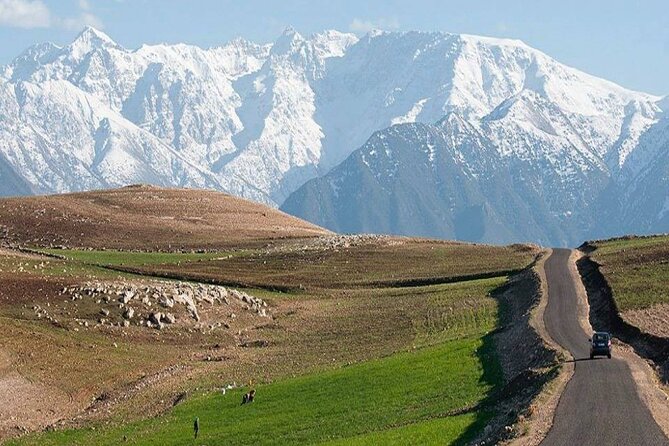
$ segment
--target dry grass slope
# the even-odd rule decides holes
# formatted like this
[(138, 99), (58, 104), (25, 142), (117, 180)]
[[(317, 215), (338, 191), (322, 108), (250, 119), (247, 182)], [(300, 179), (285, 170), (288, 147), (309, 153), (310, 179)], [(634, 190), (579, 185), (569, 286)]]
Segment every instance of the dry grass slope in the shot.
[(537, 248), (525, 245), (516, 245), (504, 247), (415, 239), (382, 237), (371, 241), (341, 246), (330, 249), (307, 249), (298, 245), (290, 249), (285, 248), (258, 250), (224, 258), (178, 265), (148, 265), (130, 270), (156, 275), (280, 290), (297, 291), (322, 289), (375, 288), (427, 285), (463, 280), (499, 276), (525, 267), (531, 259), (540, 252)]
[(664, 337), (669, 337), (669, 236), (652, 236), (650, 237), (629, 237), (593, 242), (588, 245), (593, 251), (590, 257), (600, 265), (599, 269), (610, 286), (618, 309), (625, 320), (645, 332)]
[[(506, 273), (527, 267), (539, 252), (536, 247), (522, 245), (503, 247), (379, 236), (339, 236), (262, 206), (212, 192), (168, 190), (150, 187), (133, 187), (120, 190), (0, 201), (0, 236), (11, 242), (61, 255), (56, 259), (0, 247), (0, 401), (15, 401), (15, 382), (25, 388), (27, 405), (0, 406), (0, 438), (38, 429), (63, 418), (65, 431), (25, 437), (18, 444), (117, 444), (125, 433), (141, 444), (190, 444), (188, 428), (194, 414), (222, 429), (208, 432), (213, 444), (253, 437), (247, 431), (296, 436), (307, 442), (363, 435), (362, 442), (372, 426), (364, 406), (374, 400), (374, 429), (399, 438), (439, 438), (446, 429), (452, 439), (470, 437), (490, 415), (475, 408), (500, 384), (501, 374), (487, 335), (498, 325), (500, 308), (493, 292), (506, 282)], [(82, 292), (80, 298), (61, 289), (91, 290), (87, 282), (122, 283), (124, 287), (155, 290), (160, 277), (251, 285), (244, 291), (267, 302), (270, 318), (251, 312), (241, 303), (200, 305), (200, 321), (191, 320), (182, 308), (160, 308), (162, 295), (150, 299), (154, 309), (173, 312), (178, 320), (159, 330), (140, 323), (150, 310), (139, 292), (132, 302)], [(251, 381), (284, 412), (253, 418), (255, 425), (239, 421), (237, 388), (228, 400), (221, 400), (220, 385)], [(370, 366), (380, 374), (401, 381), (413, 375), (416, 402), (394, 398), (388, 405), (386, 379), (369, 380)], [(325, 428), (317, 416), (305, 431), (299, 431), (307, 415), (336, 400), (322, 392), (325, 383), (333, 396), (349, 390), (353, 396), (334, 408)], [(315, 393), (312, 406), (296, 405), (294, 394)], [(129, 305), (138, 313), (130, 324), (122, 318)], [(424, 358), (426, 373), (416, 375), (415, 360)], [(361, 385), (362, 392), (342, 387), (353, 380)], [(142, 276), (111, 269), (126, 268), (143, 272)], [(80, 249), (47, 249), (56, 244)], [(287, 410), (295, 416), (288, 423), (283, 415)], [(439, 360), (439, 376), (431, 369)], [(164, 429), (168, 422), (179, 434)], [(258, 403), (252, 410), (268, 410)], [(178, 426), (187, 419), (186, 431)]]
[(132, 186), (120, 189), (48, 196), (0, 199), (0, 236), (6, 242), (37, 247), (59, 246), (135, 250), (171, 250), (220, 249), (245, 245), (259, 245), (276, 239), (305, 238), (326, 234), (326, 230), (271, 208), (219, 192), (181, 189), (165, 189), (152, 186)]

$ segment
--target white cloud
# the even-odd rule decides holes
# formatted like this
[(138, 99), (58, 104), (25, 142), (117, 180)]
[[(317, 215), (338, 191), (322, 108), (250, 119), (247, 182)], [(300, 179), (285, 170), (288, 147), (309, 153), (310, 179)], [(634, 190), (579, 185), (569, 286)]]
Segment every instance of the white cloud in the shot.
[(78, 31), (87, 26), (91, 26), (100, 29), (104, 29), (104, 24), (98, 17), (93, 14), (89, 12), (83, 11), (77, 16), (58, 19), (59, 26), (68, 30)]
[(0, 25), (23, 28), (43, 28), (51, 26), (52, 22), (50, 11), (46, 5), (40, 0), (0, 0)]
[(385, 30), (390, 31), (399, 29), (400, 25), (397, 18), (379, 18), (375, 20), (366, 20), (355, 18), (349, 25), (349, 30), (355, 33), (363, 34), (375, 30)]
[(41, 0), (0, 0), (0, 26), (5, 26), (23, 28), (43, 28), (56, 27), (76, 31), (80, 30), (86, 26), (92, 26), (101, 29), (105, 27), (100, 19), (90, 11), (91, 7), (88, 0), (78, 0), (79, 11), (78, 15), (66, 17), (55, 17), (51, 12), (45, 3)]
[(104, 25), (101, 20), (91, 12), (91, 6), (88, 0), (78, 0), (80, 12), (77, 16), (63, 18), (59, 20), (59, 25), (67, 30), (77, 31), (87, 26), (91, 26), (99, 29), (103, 29)]

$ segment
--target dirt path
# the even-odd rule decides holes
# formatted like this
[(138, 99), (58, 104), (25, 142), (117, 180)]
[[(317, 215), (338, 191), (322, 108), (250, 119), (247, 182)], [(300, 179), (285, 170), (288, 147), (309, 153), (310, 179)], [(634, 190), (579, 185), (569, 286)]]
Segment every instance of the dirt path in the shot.
[[(40, 430), (62, 419), (73, 416), (78, 409), (70, 396), (51, 387), (34, 382), (19, 373), (19, 368), (14, 357), (4, 350), (0, 341), (0, 441), (29, 431)], [(44, 261), (47, 257), (12, 249), (0, 247), (0, 257), (10, 257), (19, 259)]]
[(0, 247), (0, 256), (13, 257), (31, 260), (49, 260), (49, 258), (38, 254), (30, 253), (18, 250)]
[(41, 429), (59, 420), (72, 414), (75, 409), (71, 400), (68, 395), (32, 382), (18, 373), (15, 369), (12, 359), (6, 352), (0, 349), (0, 403), (0, 441), (19, 434), (29, 430)]

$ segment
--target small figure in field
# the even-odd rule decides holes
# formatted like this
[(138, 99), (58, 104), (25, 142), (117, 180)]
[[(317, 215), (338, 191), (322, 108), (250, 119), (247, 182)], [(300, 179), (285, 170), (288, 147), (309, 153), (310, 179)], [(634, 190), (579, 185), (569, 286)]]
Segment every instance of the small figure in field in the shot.
[(242, 405), (253, 402), (255, 395), (256, 391), (255, 390), (251, 390), (243, 396), (242, 403)]
[(194, 421), (194, 438), (197, 439), (199, 432), (199, 419), (197, 416)]

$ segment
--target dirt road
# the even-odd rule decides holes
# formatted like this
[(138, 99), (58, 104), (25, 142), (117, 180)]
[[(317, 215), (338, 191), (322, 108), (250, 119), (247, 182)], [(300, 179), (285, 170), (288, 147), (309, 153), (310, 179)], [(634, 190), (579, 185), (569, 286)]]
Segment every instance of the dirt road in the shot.
[(545, 265), (548, 288), (548, 304), (544, 317), (546, 328), (553, 339), (573, 355), (575, 363), (574, 374), (561, 397), (552, 428), (541, 445), (669, 445), (669, 441), (654, 420), (649, 410), (640, 399), (629, 366), (622, 360), (617, 358), (614, 350), (612, 359), (589, 359), (589, 338), (592, 333), (586, 333), (579, 322), (578, 294), (575, 281), (579, 279), (570, 267), (570, 250), (555, 249)]

